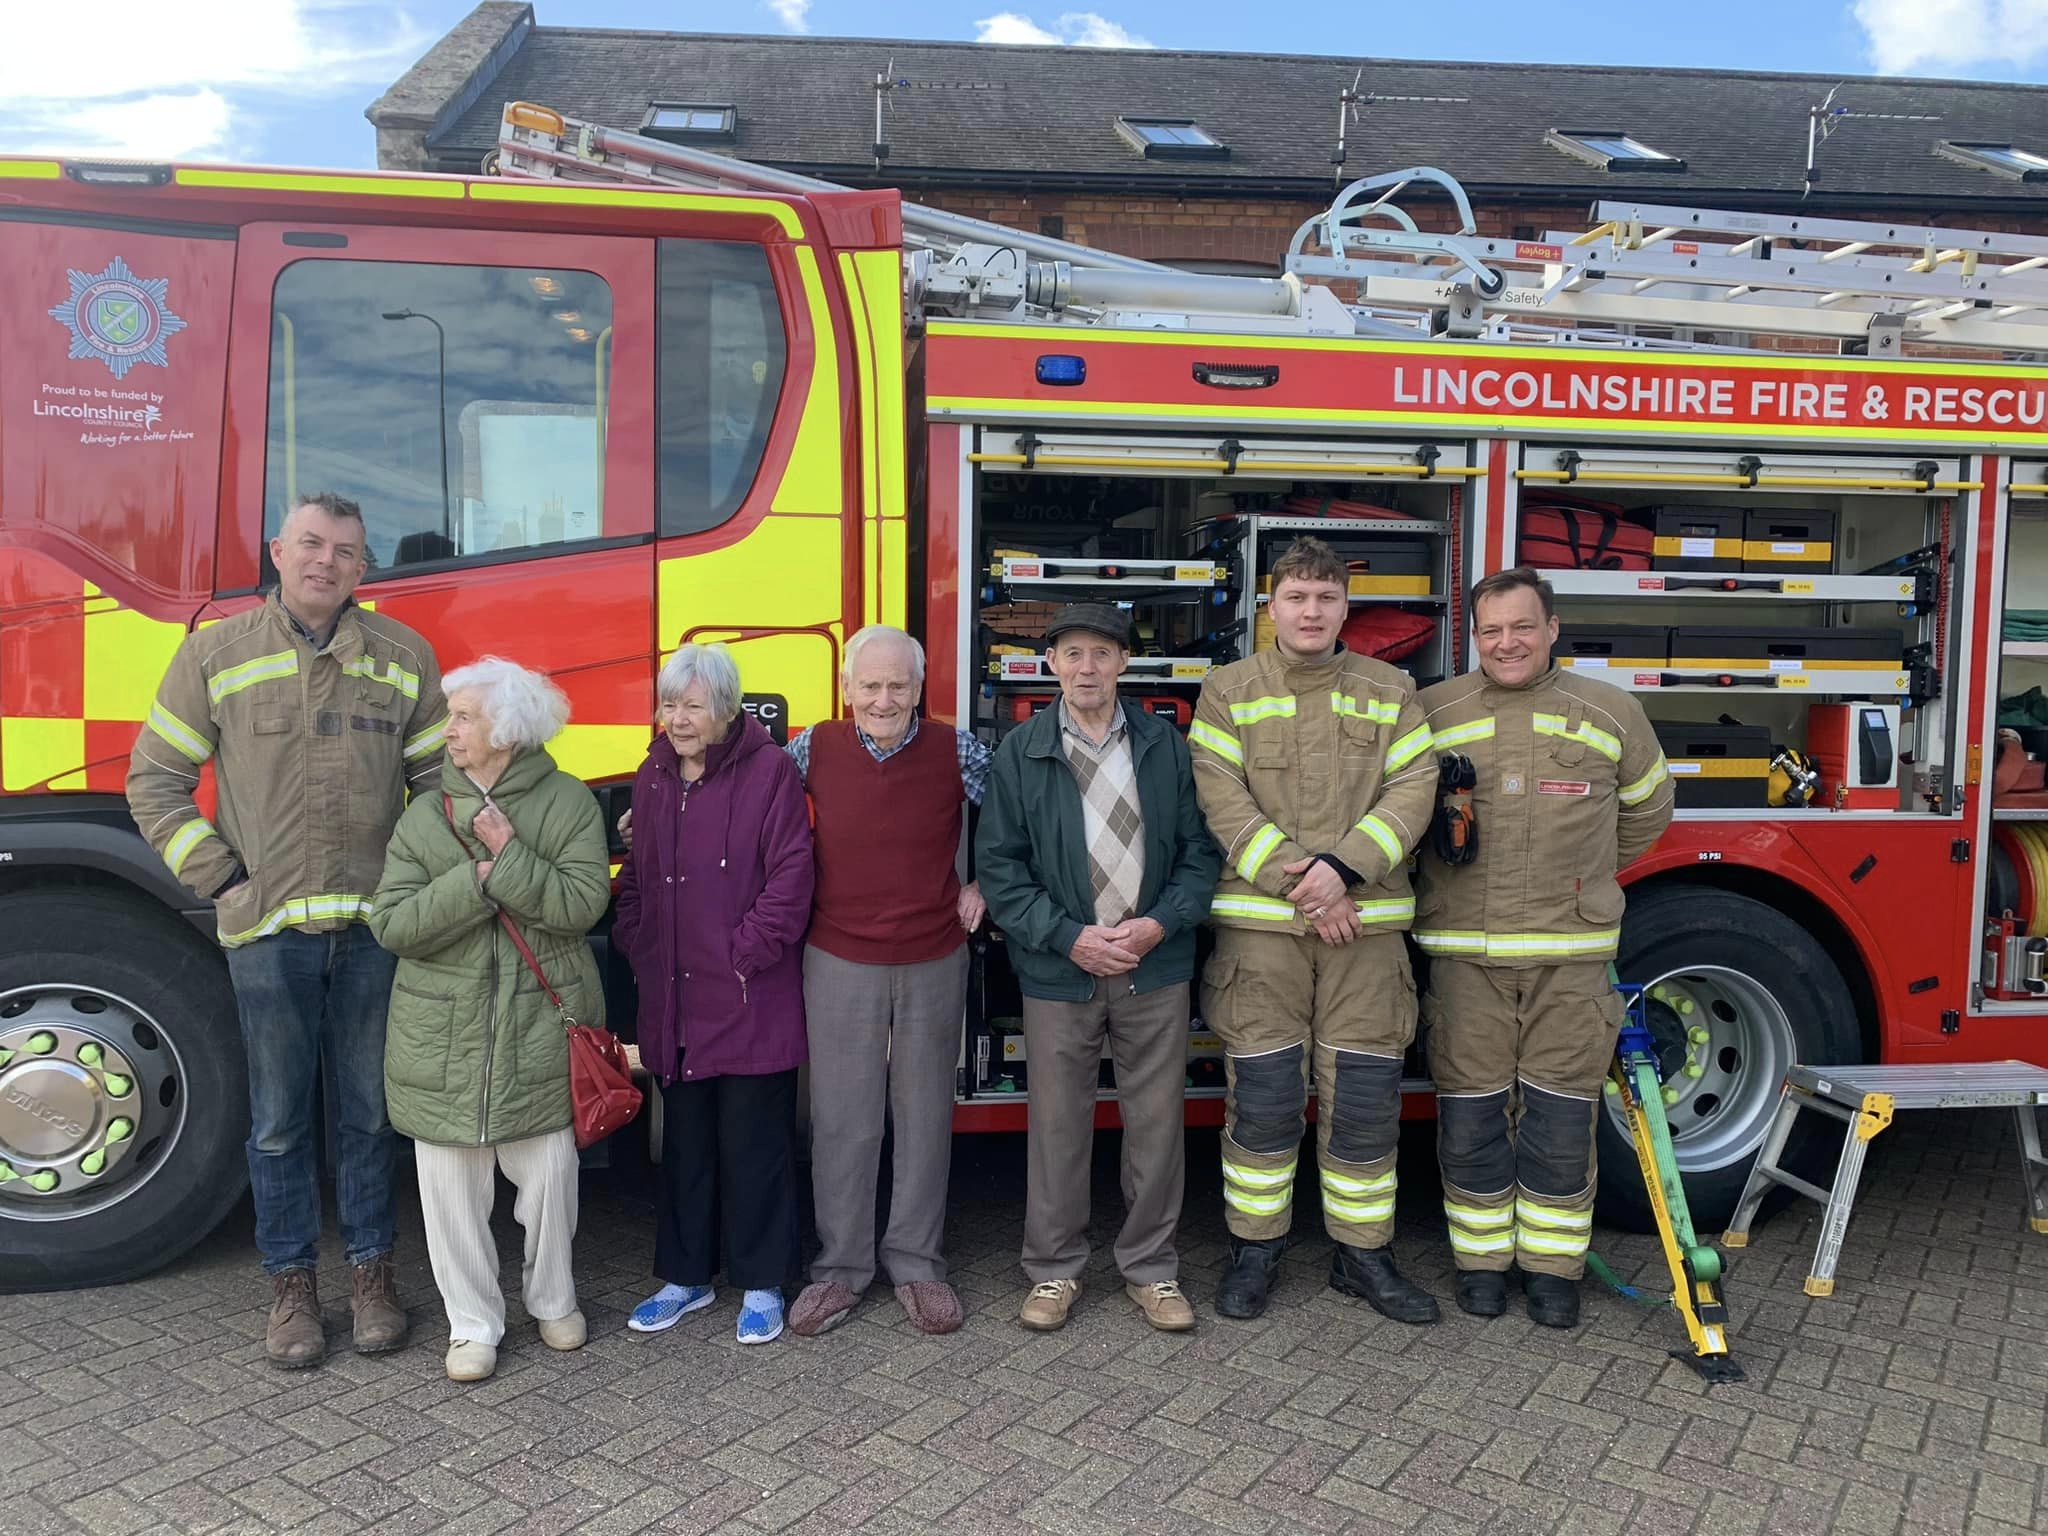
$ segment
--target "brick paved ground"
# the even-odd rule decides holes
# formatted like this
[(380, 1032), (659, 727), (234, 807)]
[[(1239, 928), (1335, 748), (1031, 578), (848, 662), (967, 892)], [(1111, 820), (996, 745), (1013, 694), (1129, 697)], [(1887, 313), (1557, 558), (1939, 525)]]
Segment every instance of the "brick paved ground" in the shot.
[[(1732, 1263), (1735, 1339), (1749, 1382), (1709, 1389), (1664, 1351), (1679, 1340), (1676, 1316), (1590, 1293), (1586, 1326), (1560, 1337), (1518, 1316), (1403, 1329), (1324, 1289), (1325, 1243), (1295, 1252), (1272, 1311), (1257, 1325), (1226, 1325), (1205, 1305), (1224, 1253), (1210, 1138), (1195, 1137), (1183, 1271), (1203, 1310), (1192, 1337), (1148, 1333), (1099, 1258), (1069, 1328), (1043, 1337), (1015, 1327), (1022, 1173), (1015, 1140), (962, 1141), (956, 1161), (951, 1242), (969, 1322), (949, 1341), (919, 1338), (884, 1290), (832, 1336), (741, 1350), (731, 1300), (660, 1337), (626, 1333), (624, 1314), (645, 1290), (650, 1241), (646, 1193), (615, 1177), (592, 1183), (576, 1263), (593, 1337), (580, 1354), (550, 1354), (517, 1306), (494, 1381), (459, 1389), (441, 1375), (443, 1333), (409, 1204), (401, 1278), (418, 1304), (414, 1346), (383, 1361), (338, 1354), (323, 1370), (288, 1376), (266, 1366), (246, 1210), (193, 1254), (143, 1283), (92, 1293), (0, 1298), (0, 1531), (633, 1532), (1527, 1532), (2022, 1532), (2048, 1523), (2048, 1240), (2024, 1235), (2007, 1118), (1906, 1115), (1877, 1142), (1832, 1301), (1800, 1293), (1816, 1229), (1806, 1206), (1768, 1224)], [(1446, 1297), (1449, 1261), (1430, 1222), (1426, 1141), (1409, 1148), (1400, 1258)], [(1651, 1243), (1602, 1231), (1597, 1242), (1624, 1274), (1656, 1279)], [(1098, 1159), (1098, 1207), (1115, 1204), (1114, 1163)], [(330, 1331), (344, 1327), (345, 1295), (329, 1294)]]

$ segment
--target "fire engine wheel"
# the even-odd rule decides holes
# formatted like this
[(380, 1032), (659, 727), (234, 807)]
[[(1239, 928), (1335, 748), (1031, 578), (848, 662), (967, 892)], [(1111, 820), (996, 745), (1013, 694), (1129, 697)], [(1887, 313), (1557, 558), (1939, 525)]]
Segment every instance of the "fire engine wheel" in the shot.
[[(1772, 906), (1734, 893), (1691, 886), (1649, 890), (1629, 901), (1617, 969), (1622, 980), (1645, 985), (1648, 1022), (1657, 1047), (1673, 1147), (1697, 1233), (1708, 1241), (1727, 1225), (1774, 1113), (1786, 1069), (1794, 1062), (1860, 1062), (1863, 1052), (1852, 996), (1831, 959), (1810, 934)], [(1597, 1123), (1601, 1219), (1630, 1230), (1649, 1231), (1655, 1224), (1628, 1133), (1611, 1095)], [(1819, 1145), (1794, 1145), (1787, 1152), (1796, 1161)]]
[(210, 1232), (247, 1186), (241, 1147), (247, 1124), (246, 1080), (231, 987), (220, 955), (187, 925), (140, 899), (87, 889), (13, 893), (0, 902), (0, 1115), (0, 1290), (50, 1289), (118, 1282), (160, 1267)]

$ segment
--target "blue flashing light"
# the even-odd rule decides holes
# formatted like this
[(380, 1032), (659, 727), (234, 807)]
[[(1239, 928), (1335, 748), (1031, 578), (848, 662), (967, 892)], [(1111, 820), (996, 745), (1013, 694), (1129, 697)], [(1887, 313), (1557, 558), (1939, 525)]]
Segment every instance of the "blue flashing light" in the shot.
[(1040, 355), (1036, 361), (1035, 377), (1038, 384), (1053, 386), (1076, 386), (1086, 381), (1086, 365), (1084, 357), (1064, 354)]

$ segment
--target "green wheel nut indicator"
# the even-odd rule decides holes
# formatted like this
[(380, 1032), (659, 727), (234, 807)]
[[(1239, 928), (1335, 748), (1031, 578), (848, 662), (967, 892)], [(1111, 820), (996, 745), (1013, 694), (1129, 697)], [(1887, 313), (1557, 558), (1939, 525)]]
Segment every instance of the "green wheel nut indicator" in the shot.
[(99, 1066), (103, 1060), (103, 1052), (97, 1044), (92, 1042), (86, 1042), (80, 1046), (77, 1053), (79, 1061), (86, 1066)]
[(105, 1143), (110, 1145), (126, 1140), (132, 1135), (134, 1127), (132, 1121), (124, 1117), (118, 1117), (111, 1122), (106, 1132)]
[(58, 1183), (58, 1176), (55, 1171), (44, 1169), (32, 1174), (27, 1181), (32, 1188), (42, 1193), (47, 1193), (55, 1189)]
[(26, 1041), (26, 1048), (31, 1054), (46, 1055), (54, 1051), (57, 1042), (54, 1034), (44, 1031), (33, 1035)]
[(109, 1097), (119, 1100), (128, 1097), (133, 1088), (132, 1081), (126, 1076), (116, 1073), (106, 1073), (103, 1078), (103, 1085)]
[(97, 1176), (104, 1170), (106, 1163), (106, 1155), (104, 1150), (95, 1150), (81, 1159), (79, 1166), (82, 1173), (88, 1176)]

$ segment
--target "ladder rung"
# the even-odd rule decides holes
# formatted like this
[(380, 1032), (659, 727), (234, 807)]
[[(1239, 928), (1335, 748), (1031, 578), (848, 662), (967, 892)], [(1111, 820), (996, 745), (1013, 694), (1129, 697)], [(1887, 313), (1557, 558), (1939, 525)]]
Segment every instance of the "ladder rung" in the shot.
[(1769, 1181), (1791, 1189), (1824, 1206), (1832, 1199), (1832, 1192), (1775, 1166), (1759, 1165), (1758, 1172)]

